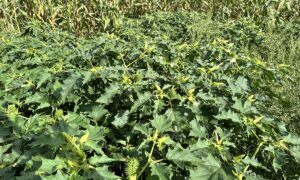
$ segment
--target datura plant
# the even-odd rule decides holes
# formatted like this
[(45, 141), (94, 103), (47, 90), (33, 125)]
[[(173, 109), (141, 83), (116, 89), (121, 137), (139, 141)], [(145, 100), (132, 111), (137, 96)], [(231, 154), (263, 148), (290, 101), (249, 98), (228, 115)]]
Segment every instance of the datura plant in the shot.
[[(280, 84), (286, 74), (284, 65), (280, 68), (260, 58), (243, 50), (239, 41), (228, 36), (229, 27), (215, 25), (220, 30), (214, 34), (202, 31), (202, 36), (195, 36), (195, 25), (203, 16), (191, 13), (159, 13), (135, 19), (123, 18), (116, 31), (112, 26), (109, 32), (100, 34), (91, 38), (78, 38), (66, 32), (52, 29), (44, 25), (29, 25), (26, 35), (10, 32), (0, 34), (0, 168), (0, 179), (131, 179), (193, 179), (197, 180), (216, 179), (250, 179), (295, 178), (296, 175), (286, 174), (285, 169), (289, 163), (300, 164), (300, 138), (288, 132), (284, 123), (268, 114), (265, 110), (271, 100), (280, 96), (273, 89)], [(248, 43), (255, 43), (261, 39), (256, 37)], [(250, 32), (251, 36), (261, 36)]]

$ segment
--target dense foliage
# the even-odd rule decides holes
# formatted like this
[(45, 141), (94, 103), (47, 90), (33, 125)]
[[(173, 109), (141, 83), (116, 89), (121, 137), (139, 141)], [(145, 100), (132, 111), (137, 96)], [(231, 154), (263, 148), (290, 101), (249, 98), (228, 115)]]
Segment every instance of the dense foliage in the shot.
[[(287, 165), (294, 164), (297, 170), (300, 159), (300, 141), (297, 136), (288, 132), (283, 121), (273, 118), (267, 108), (274, 99), (282, 100), (275, 90), (286, 78), (287, 65), (268, 63), (262, 60), (262, 52), (253, 53), (246, 51), (262, 44), (264, 37), (257, 26), (250, 20), (226, 22), (213, 22), (207, 17), (192, 13), (157, 13), (144, 16), (138, 19), (121, 18), (118, 24), (107, 24), (106, 32), (91, 38), (78, 38), (67, 32), (52, 29), (39, 23), (30, 23), (24, 33), (4, 32), (0, 34), (0, 124), (0, 176), (7, 180), (15, 177), (22, 179), (117, 179), (124, 178), (135, 179), (139, 178), (162, 179), (271, 179), (278, 177), (293, 179), (299, 177), (299, 173), (286, 169)], [(212, 31), (208, 28), (215, 28), (219, 31)]]
[(36, 20), (48, 23), (54, 28), (60, 28), (79, 35), (88, 35), (96, 33), (100, 31), (105, 31), (107, 24), (118, 21), (120, 14), (129, 17), (138, 17), (147, 13), (151, 13), (161, 11), (171, 12), (180, 10), (193, 11), (212, 14), (216, 17), (221, 18), (235, 18), (246, 17), (255, 19), (258, 22), (273, 26), (279, 22), (295, 18), (300, 16), (300, 0), (212, 0), (126, 0), (42, 0), (2, 0), (0, 3), (0, 20), (2, 28), (10, 30), (14, 29), (22, 31), (28, 21)]

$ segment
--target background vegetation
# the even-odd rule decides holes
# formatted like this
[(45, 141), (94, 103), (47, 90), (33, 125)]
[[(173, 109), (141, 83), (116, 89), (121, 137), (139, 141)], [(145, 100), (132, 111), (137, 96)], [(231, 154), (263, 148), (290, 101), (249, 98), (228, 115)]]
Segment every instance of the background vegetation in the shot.
[(279, 22), (291, 19), (295, 17), (299, 17), (300, 7), (300, 0), (255, 0), (251, 1), (239, 0), (145, 0), (93, 0), (89, 1), (81, 0), (29, 0), (25, 1), (21, 0), (4, 0), (0, 2), (0, 16), (3, 26), (7, 29), (11, 29), (22, 30), (26, 22), (33, 19), (48, 23), (54, 28), (61, 28), (69, 31), (74, 32), (78, 35), (86, 35), (105, 30), (106, 26), (112, 21), (119, 21), (118, 16), (122, 15), (135, 18), (146, 13), (150, 13), (158, 11), (176, 11), (180, 10), (201, 12), (211, 14), (215, 17), (226, 19), (231, 18), (247, 17), (255, 20), (260, 23), (263, 22), (269, 25), (273, 25)]

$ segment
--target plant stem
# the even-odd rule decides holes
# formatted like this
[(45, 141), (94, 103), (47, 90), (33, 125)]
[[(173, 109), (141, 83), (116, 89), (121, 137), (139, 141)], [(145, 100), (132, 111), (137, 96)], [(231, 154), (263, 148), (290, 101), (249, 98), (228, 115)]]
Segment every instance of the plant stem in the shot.
[[(260, 143), (256, 149), (252, 157), (253, 160), (257, 155), (261, 147), (264, 143), (265, 142), (260, 142)], [(244, 175), (246, 172), (250, 166), (251, 165), (248, 165), (244, 168), (243, 173)]]
[[(146, 163), (141, 170), (137, 177), (137, 179), (141, 176), (144, 171), (148, 166), (151, 162), (152, 161), (152, 157), (153, 153), (156, 143), (157, 138), (152, 138), (153, 140), (153, 144), (151, 150), (149, 154), (148, 159)], [(156, 133), (157, 135), (157, 131), (156, 131), (153, 136), (155, 136)]]

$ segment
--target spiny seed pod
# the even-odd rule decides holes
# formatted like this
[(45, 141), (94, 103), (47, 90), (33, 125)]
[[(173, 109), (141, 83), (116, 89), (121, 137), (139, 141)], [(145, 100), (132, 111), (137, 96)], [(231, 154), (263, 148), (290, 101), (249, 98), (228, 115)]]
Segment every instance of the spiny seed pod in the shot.
[(64, 113), (62, 109), (56, 109), (54, 116), (57, 120), (58, 119), (62, 117)]
[(133, 180), (136, 179), (136, 177), (139, 167), (139, 163), (138, 159), (134, 158), (130, 158), (127, 163), (126, 172), (126, 173), (130, 180), (131, 179)]

